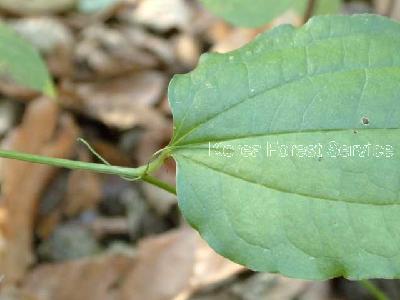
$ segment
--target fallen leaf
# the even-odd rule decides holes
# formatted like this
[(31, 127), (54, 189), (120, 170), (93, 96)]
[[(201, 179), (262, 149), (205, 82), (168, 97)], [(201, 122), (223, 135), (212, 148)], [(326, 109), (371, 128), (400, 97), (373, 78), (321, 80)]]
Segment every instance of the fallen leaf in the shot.
[(223, 53), (229, 52), (241, 47), (251, 41), (254, 37), (262, 31), (259, 29), (232, 28), (224, 33), (222, 25), (217, 23), (215, 26), (218, 28), (212, 28), (209, 30), (216, 30), (210, 33), (211, 36), (216, 36), (217, 38), (213, 47), (212, 46), (212, 51)]
[(171, 0), (167, 1), (163, 0), (141, 0), (133, 14), (135, 21), (141, 24), (146, 25), (160, 31), (167, 31), (176, 28), (183, 29), (190, 26), (190, 22), (192, 18), (192, 12), (185, 0)]
[(99, 175), (92, 172), (80, 170), (73, 170), (70, 174), (68, 179), (66, 196), (63, 211), (67, 216), (74, 216), (84, 211), (89, 209), (93, 209), (100, 202), (102, 195), (101, 179), (100, 181)]
[(152, 108), (160, 100), (165, 89), (166, 79), (162, 73), (155, 71), (145, 71), (140, 73), (109, 80), (92, 83), (77, 83), (73, 87), (77, 96), (81, 101), (79, 109), (84, 113), (101, 121), (110, 127), (114, 127), (120, 129), (128, 129), (138, 125), (146, 127), (151, 126), (157, 126), (157, 122), (160, 118), (158, 112)]
[(0, 81), (0, 93), (4, 96), (11, 99), (23, 100), (24, 101), (29, 101), (37, 98), (41, 94), (38, 92), (33, 90), (19, 85), (8, 81)]
[(124, 33), (122, 29), (118, 29), (110, 28), (100, 24), (93, 24), (95, 25), (85, 27), (81, 33), (82, 37), (74, 49), (74, 60), (76, 68), (75, 73), (75, 77), (79, 79), (108, 78), (120, 75), (124, 75), (128, 72), (150, 68), (153, 68), (159, 65), (159, 61), (157, 57), (145, 49), (128, 35)]
[(212, 249), (208, 247), (205, 243), (193, 229), (187, 228), (183, 228), (152, 238), (148, 238), (140, 243), (137, 256), (137, 261), (134, 267), (128, 274), (121, 287), (121, 300), (171, 300), (176, 299), (183, 300), (188, 298), (193, 292), (206, 285), (226, 279), (244, 270), (244, 268), (229, 261), (215, 253)]
[(60, 300), (87, 300), (91, 299), (102, 300), (119, 300), (116, 296), (120, 282), (126, 273), (132, 266), (135, 261), (132, 254), (118, 253), (109, 253), (104, 255), (81, 259), (64, 263), (42, 265), (34, 270), (28, 275), (23, 288), (27, 293), (35, 295), (40, 300), (51, 300), (55, 299)]
[(166, 65), (170, 65), (174, 64), (176, 60), (174, 50), (172, 43), (168, 40), (164, 39), (141, 28), (134, 24), (130, 24), (133, 26), (125, 26), (120, 29), (128, 41), (135, 45), (140, 46), (140, 49), (143, 49), (156, 56), (160, 61)]
[(1, 283), (0, 286), (0, 300), (40, 300), (35, 296), (25, 292), (21, 290), (14, 286), (8, 286), (3, 289), (1, 289)]
[[(46, 186), (52, 179), (57, 169), (48, 166), (31, 164), (12, 160), (3, 160), (1, 167), (2, 192), (0, 202), (1, 219), (0, 226), (0, 270), (4, 274), (6, 283), (12, 283), (21, 279), (27, 268), (34, 260), (34, 256), (32, 252), (33, 226), (36, 214), (36, 210), (40, 197)], [(65, 158), (71, 155), (77, 134), (76, 128), (72, 120), (68, 115), (62, 114), (54, 101), (44, 98), (40, 98), (28, 106), (21, 125), (7, 136), (5, 143), (5, 148), (20, 151), (48, 156)]]
[(195, 67), (198, 61), (201, 51), (200, 46), (198, 40), (194, 36), (187, 34), (180, 34), (175, 40), (175, 47), (176, 55), (178, 59), (183, 66), (189, 70)]
[(136, 251), (134, 257), (132, 251), (120, 251), (63, 263), (41, 265), (28, 274), (25, 280), (21, 291), (39, 300), (67, 300), (71, 299), (78, 300), (94, 299), (99, 300), (183, 300), (202, 287), (222, 281), (241, 272), (244, 268), (229, 261), (215, 253), (199, 236), (193, 229), (183, 228), (143, 240)]
[(400, 20), (400, 1), (398, 0), (374, 0), (373, 2), (377, 13), (381, 15), (384, 15), (392, 18), (398, 20)]
[[(248, 280), (235, 286), (236, 294), (245, 298), (254, 300), (259, 299), (265, 299), (267, 298), (273, 300), (286, 300), (292, 299), (298, 295), (302, 291), (306, 289), (307, 285), (311, 284), (313, 283), (300, 280), (295, 280), (288, 278), (283, 277), (278, 275), (263, 273), (259, 273), (252, 277)], [(259, 289), (254, 288), (257, 286), (264, 287)], [(253, 295), (252, 297), (249, 295)]]
[(113, 143), (107, 141), (102, 139), (90, 139), (89, 142), (96, 151), (107, 161), (111, 164), (114, 165), (130, 167), (132, 166), (132, 163), (130, 159), (127, 154)]

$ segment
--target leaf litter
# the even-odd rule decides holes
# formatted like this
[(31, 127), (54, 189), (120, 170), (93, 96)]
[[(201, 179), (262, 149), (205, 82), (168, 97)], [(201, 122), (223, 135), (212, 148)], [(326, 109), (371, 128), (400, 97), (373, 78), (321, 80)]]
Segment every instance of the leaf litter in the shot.
[[(273, 275), (263, 276), (250, 271), (217, 255), (184, 221), (178, 211), (175, 197), (141, 183), (127, 183), (118, 178), (79, 171), (70, 171), (6, 160), (0, 162), (1, 172), (0, 225), (0, 300), (95, 299), (125, 300), (244, 299), (333, 299), (327, 282), (315, 285)], [(6, 82), (0, 82), (1, 102), (11, 102), (13, 118), (8, 120), (2, 133), (2, 147), (57, 157), (99, 162), (75, 141), (78, 136), (84, 137), (103, 156), (112, 163), (132, 166), (146, 163), (153, 153), (166, 145), (172, 134), (171, 112), (167, 104), (166, 87), (173, 74), (188, 72), (196, 66), (200, 54), (210, 50), (224, 52), (240, 47), (266, 28), (247, 30), (233, 27), (207, 12), (196, 0), (176, 0), (167, 4), (154, 0), (90, 1), (65, 0), (61, 1), (36, 0), (27, 5), (25, 0), (0, 0), (0, 18), (35, 45), (45, 59), (56, 81), (59, 97), (57, 101), (41, 98), (37, 94)], [(155, 175), (173, 184), (175, 180), (175, 166), (171, 161)], [(81, 238), (96, 242), (96, 251), (79, 248)], [(285, 13), (276, 23), (289, 22), (296, 24), (300, 17)], [(86, 254), (75, 258), (68, 250)]]

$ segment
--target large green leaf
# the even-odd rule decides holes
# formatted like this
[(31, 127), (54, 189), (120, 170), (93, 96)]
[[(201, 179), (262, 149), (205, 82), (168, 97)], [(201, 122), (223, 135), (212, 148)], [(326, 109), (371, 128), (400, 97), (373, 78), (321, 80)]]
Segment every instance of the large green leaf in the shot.
[[(169, 97), (174, 117), (174, 136), (169, 148), (178, 165), (177, 188), (179, 204), (185, 217), (218, 253), (255, 270), (281, 273), (288, 276), (309, 279), (324, 279), (339, 276), (355, 279), (376, 277), (385, 278), (400, 277), (400, 121), (400, 25), (383, 17), (369, 15), (347, 16), (316, 17), (300, 29), (285, 25), (264, 33), (242, 49), (226, 54), (207, 54), (202, 56), (199, 66), (191, 74), (174, 76), (169, 89)], [(291, 147), (292, 153), (285, 153), (285, 147)], [(279, 145), (281, 153), (273, 152)]]
[(5, 80), (12, 81), (19, 85), (39, 91), (50, 96), (54, 96), (54, 88), (49, 74), (46, 67), (37, 51), (29, 43), (24, 40), (13, 31), (4, 25), (0, 23), (0, 79)]
[[(271, 21), (289, 9), (293, 9), (302, 15), (305, 11), (307, 6), (308, 0), (279, 0), (281, 1), (272, 0), (201, 0), (204, 5), (211, 11), (217, 15), (238, 26), (251, 27), (257, 27), (265, 24)], [(315, 9), (315, 14), (333, 14), (338, 12), (342, 1), (340, 0), (319, 0)]]

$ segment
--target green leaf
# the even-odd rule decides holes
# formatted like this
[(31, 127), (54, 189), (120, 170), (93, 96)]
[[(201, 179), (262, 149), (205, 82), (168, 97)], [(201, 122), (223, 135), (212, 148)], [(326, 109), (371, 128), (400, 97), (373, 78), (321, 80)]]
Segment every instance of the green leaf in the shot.
[[(302, 15), (307, 6), (308, 0), (283, 0), (279, 1), (271, 0), (254, 0), (250, 1), (242, 0), (202, 0), (202, 3), (211, 11), (215, 14), (238, 26), (249, 27), (258, 27), (264, 25), (288, 10), (292, 8), (294, 9)], [(341, 4), (341, 0), (318, 0), (315, 12), (316, 15), (327, 14), (333, 14), (338, 12)]]
[(200, 0), (206, 7), (208, 9), (218, 16), (223, 18), (236, 25), (246, 27), (257, 27), (265, 24), (284, 12), (291, 7), (295, 0), (282, 0), (278, 1), (266, 0), (254, 0), (250, 1), (236, 0)]
[(174, 76), (169, 88), (169, 96), (174, 118), (174, 136), (169, 149), (177, 163), (177, 191), (180, 207), (185, 217), (218, 253), (254, 270), (281, 273), (287, 276), (308, 279), (325, 279), (338, 276), (354, 279), (400, 277), (400, 54), (400, 25), (386, 18), (371, 15), (316, 17), (299, 30), (286, 24), (262, 34), (247, 46), (231, 53), (203, 55), (198, 67), (190, 74)]
[(54, 96), (55, 94), (53, 83), (45, 65), (37, 51), (33, 47), (5, 25), (0, 24), (0, 78), (13, 81), (17, 84), (43, 93), (49, 96)]
[[(342, 4), (342, 0), (317, 0), (316, 2), (316, 6), (314, 11), (314, 15), (319, 15), (336, 14), (340, 12), (341, 4)], [(307, 7), (308, 0), (299, 0), (301, 1), (296, 1), (294, 4), (294, 8), (302, 15), (303, 15)]]
[(342, 0), (321, 0), (317, 2), (317, 6), (315, 11), (315, 15), (321, 15), (332, 14), (336, 14), (340, 12), (342, 3)]

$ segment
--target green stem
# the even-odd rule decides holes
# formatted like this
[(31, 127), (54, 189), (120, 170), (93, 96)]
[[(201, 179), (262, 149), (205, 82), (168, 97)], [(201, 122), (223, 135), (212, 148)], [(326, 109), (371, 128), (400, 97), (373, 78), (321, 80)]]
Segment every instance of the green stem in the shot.
[(368, 290), (371, 295), (375, 297), (376, 300), (389, 300), (389, 299), (372, 281), (368, 280), (362, 280), (358, 282), (367, 290)]
[(162, 189), (175, 195), (176, 195), (176, 188), (172, 186), (167, 183), (162, 181), (155, 177), (149, 175), (145, 175), (141, 178), (145, 181), (150, 184), (157, 186)]
[(147, 165), (136, 168), (131, 168), (116, 166), (112, 166), (104, 164), (92, 163), (71, 160), (58, 158), (54, 158), (8, 150), (0, 150), (0, 157), (5, 158), (12, 159), (34, 163), (44, 164), (52, 166), (70, 169), (85, 170), (101, 173), (121, 176), (122, 177), (132, 179), (139, 178), (149, 183), (159, 187), (171, 193), (176, 194), (175, 188), (164, 182), (163, 182), (156, 178), (149, 175), (160, 168), (168, 154), (167, 152), (163, 152), (154, 160)]

